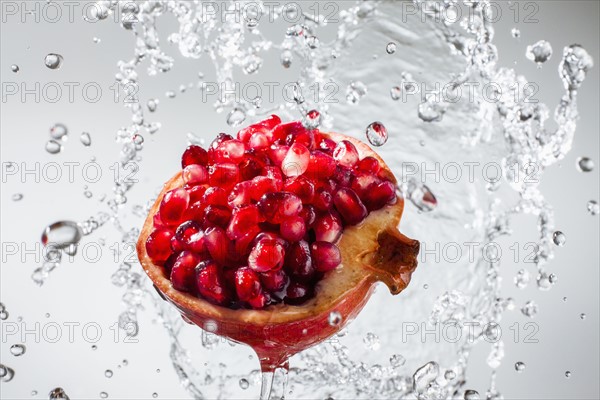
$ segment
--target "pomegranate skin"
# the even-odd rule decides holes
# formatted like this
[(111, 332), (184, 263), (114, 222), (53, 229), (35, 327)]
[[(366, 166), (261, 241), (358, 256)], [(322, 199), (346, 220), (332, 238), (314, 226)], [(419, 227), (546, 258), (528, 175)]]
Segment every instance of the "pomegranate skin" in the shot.
[[(153, 264), (147, 253), (145, 243), (153, 228), (153, 218), (158, 209), (160, 202), (155, 203), (142, 229), (137, 248), (139, 259), (145, 271), (165, 300), (172, 303), (188, 320), (201, 327), (217, 327), (214, 333), (251, 346), (260, 358), (262, 371), (270, 371), (284, 364), (291, 356), (332, 336), (354, 319), (369, 299), (377, 282), (384, 282), (393, 294), (397, 294), (406, 288), (417, 265), (419, 242), (406, 237), (396, 230), (402, 215), (404, 200), (398, 197), (395, 202), (369, 214), (362, 224), (345, 228), (338, 243), (343, 264), (336, 269), (325, 273), (323, 279), (316, 285), (314, 297), (299, 306), (280, 304), (269, 306), (261, 310), (243, 309), (232, 309), (212, 304), (191, 294), (181, 292), (173, 288), (163, 267)], [(376, 158), (380, 165), (380, 175), (395, 183), (395, 178), (383, 161), (364, 144), (346, 136), (335, 134), (323, 134), (338, 142), (342, 140), (351, 141), (360, 153)], [(182, 185), (181, 174), (179, 173), (167, 183), (159, 199), (169, 190)], [(337, 325), (329, 325), (329, 314), (338, 311), (343, 321)]]

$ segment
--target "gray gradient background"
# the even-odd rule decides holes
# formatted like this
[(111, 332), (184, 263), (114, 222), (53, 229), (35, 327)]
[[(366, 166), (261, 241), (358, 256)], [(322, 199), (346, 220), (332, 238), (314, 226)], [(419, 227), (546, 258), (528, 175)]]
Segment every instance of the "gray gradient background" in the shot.
[[(571, 153), (547, 171), (541, 188), (556, 211), (556, 225), (567, 235), (567, 246), (558, 250), (550, 270), (560, 277), (552, 291), (538, 293), (533, 281), (524, 293), (511, 284), (515, 271), (505, 271), (505, 294), (516, 298), (518, 306), (531, 297), (540, 305), (538, 344), (506, 343), (507, 355), (498, 373), (498, 389), (508, 398), (599, 398), (599, 286), (598, 217), (591, 217), (585, 209), (588, 199), (599, 200), (598, 178), (599, 154), (599, 94), (600, 90), (599, 5), (597, 1), (541, 1), (536, 16), (540, 23), (516, 23), (507, 17), (496, 23), (496, 39), (501, 63), (535, 79), (541, 88), (538, 98), (553, 108), (564, 89), (556, 76), (562, 46), (580, 42), (597, 62), (580, 91), (579, 104), (580, 119)], [(90, 25), (77, 18), (71, 24), (64, 15), (59, 23), (19, 23), (14, 16), (1, 26), (1, 82), (42, 82), (98, 82), (104, 91), (101, 100), (93, 105), (83, 100), (79, 89), (73, 104), (64, 97), (58, 103), (22, 101), (14, 97), (1, 104), (1, 162), (88, 162), (93, 155), (104, 168), (101, 181), (92, 185), (93, 199), (83, 197), (83, 186), (87, 184), (77, 168), (75, 182), (36, 182), (30, 177), (24, 183), (12, 178), (1, 186), (1, 242), (25, 243), (31, 249), (45, 224), (62, 219), (83, 220), (101, 208), (98, 199), (111, 188), (111, 169), (119, 149), (114, 141), (115, 131), (130, 119), (129, 111), (113, 100), (111, 88), (118, 59), (130, 59), (135, 37), (109, 21)], [(104, 333), (95, 352), (77, 331), (73, 344), (64, 339), (54, 344), (28, 338), (26, 355), (16, 358), (8, 352), (11, 345), (20, 341), (12, 337), (0, 344), (0, 362), (14, 369), (17, 375), (10, 383), (0, 383), (0, 399), (32, 398), (31, 390), (40, 392), (35, 398), (45, 398), (52, 387), (63, 386), (73, 398), (97, 398), (100, 391), (107, 391), (111, 398), (149, 398), (154, 391), (162, 398), (187, 398), (169, 362), (164, 330), (152, 324), (152, 317), (145, 312), (140, 316), (141, 333), (137, 344), (114, 342), (112, 327), (120, 310), (121, 290), (110, 284), (110, 275), (116, 267), (107, 248), (98, 263), (83, 263), (78, 257), (55, 270), (45, 287), (36, 288), (29, 277), (38, 264), (30, 254), (20, 261), (17, 255), (1, 261), (0, 298), (10, 313), (9, 323), (21, 316), (29, 329), (36, 323), (98, 322)], [(162, 122), (162, 129), (154, 136), (147, 135), (138, 186), (129, 196), (128, 206), (142, 203), (170, 174), (179, 157), (187, 131), (209, 139), (211, 132), (229, 131), (222, 115), (214, 114), (210, 104), (201, 104), (189, 91), (170, 101), (164, 97), (165, 90), (177, 90), (179, 84), (194, 81), (198, 70), (211, 74), (212, 68), (205, 59), (195, 63), (176, 57), (176, 68), (159, 80), (140, 74), (142, 103), (151, 95), (161, 100), (156, 115), (146, 114), (149, 119)], [(485, 394), (490, 370), (484, 362), (490, 348), (478, 346), (472, 356), (468, 387)], [(49, 128), (57, 121), (67, 124), (71, 135), (62, 153), (54, 157), (43, 151)], [(551, 42), (555, 53), (541, 71), (524, 57), (525, 46), (543, 38)], [(66, 61), (60, 70), (52, 71), (43, 66), (44, 55), (52, 51), (63, 55)], [(598, 168), (584, 175), (575, 169), (576, 158), (584, 155), (593, 158)], [(93, 146), (84, 149), (78, 138), (81, 131), (91, 132)], [(507, 328), (515, 321), (524, 321), (515, 313), (506, 316), (502, 326)], [(528, 366), (522, 374), (514, 372), (514, 362), (523, 360)], [(111, 244), (119, 238), (104, 231), (98, 235)], [(522, 31), (518, 41), (509, 32), (514, 25)], [(265, 63), (276, 74), (283, 74), (274, 62)], [(258, 397), (256, 386), (246, 392), (247, 397)], [(19, 203), (11, 200), (15, 192), (25, 196)], [(105, 368), (116, 372), (110, 380), (104, 377)], [(9, 71), (12, 63), (20, 66), (18, 75)], [(566, 370), (573, 371), (570, 380), (563, 377)], [(94, 44), (91, 38), (99, 37), (102, 43)], [(126, 358), (130, 365), (117, 367)], [(578, 317), (581, 312), (588, 314), (583, 321)], [(410, 290), (419, 290), (419, 281)]]

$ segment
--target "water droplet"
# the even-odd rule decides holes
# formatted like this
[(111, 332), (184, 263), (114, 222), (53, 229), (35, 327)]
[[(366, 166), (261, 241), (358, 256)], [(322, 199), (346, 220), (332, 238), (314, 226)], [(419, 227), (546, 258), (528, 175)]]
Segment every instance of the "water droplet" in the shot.
[(511, 30), (511, 34), (513, 38), (519, 38), (521, 34), (520, 30), (516, 28), (512, 28)]
[(18, 201), (22, 200), (24, 196), (22, 196), (24, 195), (20, 193), (16, 193), (12, 195), (12, 200), (14, 201)]
[(566, 378), (570, 378), (572, 374), (571, 371), (567, 371), (569, 370), (565, 371), (565, 376)]
[(541, 40), (529, 46), (527, 46), (526, 52), (526, 57), (540, 66), (551, 58), (553, 51), (550, 43), (544, 40)]
[(349, 104), (357, 104), (362, 97), (366, 95), (368, 90), (367, 86), (363, 83), (359, 81), (353, 81), (348, 86), (346, 90), (346, 99)]
[(153, 394), (152, 392), (152, 397), (154, 398), (158, 398), (158, 393), (154, 392)]
[(97, 345), (93, 345), (92, 344), (91, 349), (95, 351), (96, 349), (97, 351)]
[(5, 382), (10, 382), (13, 378), (15, 373), (13, 369), (2, 364), (0, 364), (0, 381)]
[(289, 50), (285, 50), (281, 53), (280, 58), (281, 65), (285, 68), (289, 68), (291, 66), (293, 59), (293, 55), (291, 51)]
[(448, 370), (444, 373), (444, 377), (445, 379), (450, 381), (456, 378), (456, 373), (452, 370)]
[(405, 192), (409, 196), (407, 196), (411, 203), (417, 207), (419, 211), (424, 212), (429, 212), (434, 210), (437, 206), (437, 200), (435, 196), (427, 186), (416, 181), (411, 181), (408, 182)]
[(388, 139), (388, 135), (386, 127), (380, 122), (375, 121), (368, 126), (366, 130), (366, 135), (368, 140), (372, 145), (377, 147), (381, 146), (386, 143)]
[(557, 280), (557, 279), (556, 275), (552, 274), (548, 274), (545, 272), (541, 272), (543, 273), (538, 274), (537, 279), (536, 278), (538, 289), (547, 291), (551, 289), (553, 285)]
[(46, 55), (45, 60), (45, 65), (50, 69), (54, 69), (52, 70), (58, 69), (62, 66), (63, 60), (63, 59), (62, 55), (54, 53), (50, 53)]
[(329, 314), (328, 318), (328, 322), (330, 326), (339, 326), (342, 321), (342, 315), (337, 311), (333, 311)]
[(50, 313), (45, 313), (45, 317), (48, 318), (50, 318)]
[(87, 132), (82, 132), (80, 136), (80, 140), (83, 145), (86, 146), (86, 147), (91, 145), (91, 137), (89, 133)]
[(31, 396), (35, 396), (39, 393), (35, 390), (32, 390), (31, 392)]
[(530, 279), (530, 275), (528, 271), (524, 269), (522, 269), (517, 272), (517, 274), (514, 279), (514, 282), (517, 288), (522, 289), (524, 289), (528, 284)]
[(243, 65), (242, 69), (244, 73), (249, 75), (254, 73), (256, 72), (261, 68), (263, 61), (261, 58), (253, 54), (252, 54), (248, 56), (243, 60)]
[(176, 97), (176, 93), (173, 91), (170, 90), (166, 92), (165, 95), (168, 98), (174, 98)]
[(99, 394), (101, 399), (105, 399), (108, 398), (108, 393), (104, 392), (100, 392), (100, 394)]
[(50, 245), (56, 249), (62, 249), (79, 242), (82, 236), (82, 231), (80, 227), (76, 222), (70, 221), (60, 221), (52, 224), (45, 228), (41, 238), (42, 243), (46, 246)]
[(122, 363), (124, 366), (128, 366), (128, 361), (127, 359), (123, 359)]
[(160, 369), (156, 369), (156, 373), (160, 373), (162, 371)]
[(315, 109), (312, 109), (306, 113), (304, 118), (303, 119), (303, 123), (306, 128), (311, 130), (319, 127), (321, 120), (321, 115), (319, 111)]
[(366, 348), (374, 351), (379, 349), (380, 347), (380, 342), (379, 337), (375, 334), (371, 332), (370, 332), (364, 337), (363, 342)]
[(555, 231), (553, 234), (553, 240), (554, 244), (561, 247), (565, 245), (566, 241), (566, 236), (563, 232), (559, 231)]
[(577, 167), (580, 172), (591, 172), (594, 168), (595, 166), (594, 161), (587, 157), (579, 157), (577, 160)]
[(521, 372), (525, 369), (526, 365), (524, 362), (519, 361), (517, 362), (516, 362), (514, 367), (517, 372)]
[(583, 320), (587, 319), (586, 318), (586, 314), (585, 313), (581, 313), (580, 315), (580, 319)]
[(249, 385), (249, 381), (247, 379), (243, 378), (239, 380), (239, 386), (244, 390), (248, 389)]
[(600, 208), (596, 200), (589, 200), (587, 204), (587, 209), (589, 213), (593, 216), (595, 216), (599, 214), (600, 210)]
[(56, 123), (51, 127), (50, 132), (50, 136), (54, 139), (58, 139), (56, 140), (62, 139), (68, 134), (68, 130), (66, 126), (64, 124), (60, 123)]
[(398, 354), (395, 354), (390, 357), (390, 363), (393, 368), (398, 368), (403, 366), (406, 362), (406, 360), (402, 355)]
[(445, 108), (440, 104), (436, 102), (432, 101), (425, 101), (420, 103), (418, 107), (418, 116), (422, 121), (427, 122), (436, 122), (441, 121), (445, 112)]
[(87, 190), (86, 189), (83, 193), (85, 197), (89, 199), (90, 198), (94, 195), (93, 194), (91, 191)]
[(226, 121), (228, 125), (234, 127), (238, 126), (245, 120), (246, 116), (246, 114), (242, 109), (238, 108), (233, 108), (235, 109), (231, 110), (227, 117), (227, 121)]
[(17, 73), (19, 70), (20, 69), (18, 65), (14, 64), (12, 65), (11, 66), (11, 71), (15, 73)]
[(480, 398), (479, 393), (475, 390), (467, 389), (469, 390), (465, 390), (464, 395), (464, 400), (479, 400)]
[(93, 42), (97, 44), (101, 42), (101, 39), (97, 37), (93, 37)]
[(309, 36), (306, 38), (306, 42), (309, 48), (314, 49), (316, 49), (320, 44), (319, 39), (315, 36)]
[(104, 377), (111, 378), (113, 375), (113, 371), (109, 369), (107, 369), (104, 374), (106, 376)]
[(52, 400), (69, 400), (69, 398), (63, 388), (58, 387), (49, 392), (49, 399)]
[(12, 355), (17, 356), (15, 357), (21, 356), (26, 352), (26, 348), (25, 345), (21, 344), (15, 344), (10, 347), (10, 351)]
[(401, 97), (401, 89), (399, 86), (395, 86), (390, 89), (390, 97), (394, 100), (396, 101), (400, 99)]
[(529, 301), (525, 303), (525, 304), (521, 309), (522, 314), (528, 317), (533, 318), (537, 315), (538, 309), (538, 308), (537, 304), (533, 301)]
[(62, 145), (56, 141), (54, 140), (49, 140), (46, 144), (46, 146), (45, 147), (47, 152), (51, 154), (56, 154), (62, 151)]
[(564, 296), (562, 300), (564, 301), (562, 302), (566, 302), (568, 300), (567, 296)]
[(150, 112), (155, 112), (157, 108), (159, 101), (158, 99), (149, 99), (147, 103), (147, 107)]
[(396, 47), (397, 47), (396, 43), (392, 42), (389, 42), (386, 46), (386, 52), (391, 55), (392, 53), (393, 55), (396, 51)]

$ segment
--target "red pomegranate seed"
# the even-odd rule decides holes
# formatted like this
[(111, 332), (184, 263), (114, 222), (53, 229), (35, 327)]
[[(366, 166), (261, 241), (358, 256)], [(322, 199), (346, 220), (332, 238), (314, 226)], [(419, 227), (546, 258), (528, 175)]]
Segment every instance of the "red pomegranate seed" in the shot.
[(203, 200), (195, 202), (189, 206), (189, 208), (185, 211), (183, 220), (193, 220), (200, 223), (204, 223), (204, 215), (206, 204)]
[(166, 277), (169, 278), (174, 264), (176, 260), (179, 255), (179, 252), (173, 252), (164, 263), (163, 267), (164, 267)]
[(268, 151), (268, 154), (270, 159), (275, 166), (281, 167), (282, 163), (286, 156), (289, 151), (290, 147), (286, 145), (276, 144), (272, 144)]
[(261, 231), (256, 237), (253, 243), (253, 247), (259, 242), (264, 239), (268, 239), (277, 241), (278, 243), (282, 245), (284, 249), (288, 249), (288, 242), (286, 241), (281, 237), (277, 234), (272, 232), (266, 231)]
[(186, 249), (186, 245), (175, 236), (174, 235), (171, 239), (170, 244), (171, 242), (171, 248), (174, 253), (178, 253)]
[(271, 192), (273, 193), (268, 193), (261, 197), (257, 204), (260, 212), (265, 218), (267, 222), (277, 224), (282, 222), (287, 217), (298, 215), (302, 208), (302, 202), (299, 197), (291, 193), (285, 192)]
[(292, 244), (286, 254), (285, 265), (285, 270), (297, 280), (304, 282), (310, 282), (315, 278), (316, 270), (312, 260), (309, 246), (307, 242), (303, 240)]
[(161, 264), (168, 258), (171, 253), (171, 238), (174, 237), (174, 232), (169, 229), (161, 228), (155, 230), (151, 233), (146, 241), (146, 251), (154, 263)]
[(288, 276), (283, 269), (279, 270), (267, 272), (260, 274), (260, 280), (262, 284), (263, 288), (273, 293), (279, 292), (285, 288), (289, 281), (289, 277)]
[(260, 272), (264, 272), (281, 268), (283, 264), (285, 255), (285, 251), (282, 245), (277, 240), (269, 239), (262, 239), (254, 246), (249, 255), (248, 260), (248, 266), (255, 271)]
[(277, 115), (273, 114), (267, 118), (259, 123), (261, 125), (271, 130), (281, 123), (281, 119)]
[(165, 224), (171, 226), (178, 226), (182, 221), (183, 215), (189, 204), (189, 194), (184, 188), (178, 188), (167, 192), (160, 204), (159, 210), (161, 221)]
[(199, 231), (191, 236), (187, 245), (187, 249), (196, 253), (206, 256), (208, 255), (207, 250), (205, 243), (205, 235), (204, 231)]
[(361, 171), (370, 173), (374, 174), (378, 173), (380, 169), (380, 165), (378, 160), (376, 158), (368, 156), (359, 161), (358, 166), (357, 164), (357, 169)]
[(211, 256), (215, 261), (221, 265), (226, 265), (228, 260), (229, 250), (229, 241), (227, 236), (225, 232), (222, 228), (218, 227), (209, 227), (205, 232), (205, 241), (206, 247)]
[(317, 217), (313, 225), (316, 241), (326, 241), (332, 243), (336, 243), (342, 233), (343, 228), (341, 219), (337, 212), (332, 210)]
[(252, 179), (250, 187), (250, 196), (252, 200), (257, 201), (265, 194), (271, 192), (276, 192), (281, 190), (281, 180), (279, 180), (265, 176), (258, 176)]
[(168, 226), (162, 222), (161, 217), (160, 219), (160, 214), (158, 211), (153, 217), (153, 226), (155, 229), (162, 228), (167, 228)]
[(270, 300), (269, 299), (268, 295), (264, 292), (262, 293), (261, 293), (257, 296), (249, 300), (247, 300), (247, 303), (254, 309), (261, 309), (268, 305)]
[(267, 134), (263, 132), (257, 132), (253, 133), (248, 142), (248, 144), (251, 148), (256, 149), (264, 149), (268, 147), (269, 147), (270, 141), (269, 143), (269, 138)]
[(340, 165), (351, 168), (357, 163), (359, 159), (359, 155), (357, 150), (355, 146), (350, 142), (345, 140), (339, 142), (333, 152), (333, 157)]
[(314, 132), (304, 129), (303, 131), (293, 132), (295, 133), (289, 134), (286, 138), (286, 144), (290, 145), (295, 144), (301, 144), (310, 149), (314, 149), (315, 145)]
[(204, 194), (202, 201), (205, 205), (228, 206), (228, 196), (226, 191), (222, 188), (213, 186), (208, 188)]
[(312, 178), (317, 179), (322, 179), (330, 177), (333, 175), (336, 169), (336, 163), (334, 159), (329, 155), (317, 150), (312, 152), (310, 156), (309, 161), (306, 172), (306, 175)]
[(333, 197), (329, 191), (322, 188), (316, 190), (315, 195), (313, 199), (313, 204), (316, 209), (322, 211), (326, 211), (330, 209), (332, 205), (333, 201)]
[(356, 193), (351, 188), (341, 188), (336, 193), (333, 200), (336, 208), (346, 223), (350, 225), (355, 225), (361, 222), (366, 218), (368, 211)]
[(304, 221), (307, 228), (312, 226), (316, 218), (316, 214), (315, 209), (313, 206), (309, 205), (304, 205), (299, 215), (303, 218)]
[(383, 181), (375, 186), (368, 192), (364, 195), (364, 202), (369, 211), (377, 210), (383, 207), (387, 204), (392, 202), (396, 199), (395, 187), (393, 183), (389, 181)]
[(281, 185), (283, 181), (283, 175), (280, 168), (276, 166), (265, 166), (262, 171), (261, 175), (277, 180)]
[(237, 294), (239, 299), (243, 301), (248, 301), (256, 297), (262, 293), (262, 287), (260, 281), (259, 276), (256, 272), (251, 269), (247, 267), (240, 267), (235, 273), (235, 286)]
[[(275, 142), (279, 141), (283, 142), (287, 142), (287, 138), (289, 137), (293, 138), (297, 135), (306, 131), (306, 129), (299, 120), (294, 122), (282, 123), (275, 127), (272, 132), (272, 141)], [(293, 143), (285, 143), (290, 145)]]
[(282, 237), (286, 240), (293, 242), (300, 240), (305, 236), (306, 232), (306, 225), (304, 219), (300, 215), (289, 217), (283, 220), (280, 226), (280, 232)]
[(246, 158), (239, 164), (239, 168), (240, 174), (242, 180), (250, 180), (259, 175), (260, 175), (263, 167), (263, 165), (253, 158)]
[(289, 149), (281, 165), (282, 171), (285, 175), (289, 177), (293, 177), (301, 175), (305, 173), (307, 169), (310, 157), (310, 153), (308, 149), (305, 145), (298, 143), (294, 143)]
[(354, 175), (352, 169), (341, 166), (337, 166), (336, 170), (333, 176), (333, 178), (338, 184), (338, 186), (343, 187), (349, 187), (351, 182)]
[(228, 140), (232, 140), (233, 138), (231, 135), (223, 133), (219, 133), (217, 136), (211, 143), (208, 150), (209, 156), (213, 155), (215, 150), (220, 146), (220, 144)]
[(192, 236), (201, 231), (201, 225), (193, 220), (189, 220), (179, 225), (175, 232), (175, 238), (185, 246), (188, 245)]
[(256, 124), (247, 127), (243, 129), (238, 132), (238, 139), (244, 141), (248, 141), (254, 133), (258, 132), (265, 133), (269, 133), (276, 126), (282, 122), (279, 117), (275, 115), (271, 115), (271, 116), (264, 120)]
[(247, 205), (247, 206), (235, 209), (232, 214), (232, 217), (229, 225), (227, 229), (227, 236), (232, 240), (240, 238), (249, 231), (257, 227), (259, 220), (259, 212), (256, 205)]
[(296, 305), (301, 304), (305, 301), (312, 296), (312, 292), (309, 286), (298, 282), (291, 282), (288, 286), (286, 290), (286, 296), (283, 301), (287, 304)]
[(233, 257), (235, 261), (242, 262), (246, 263), (252, 244), (259, 233), (261, 232), (259, 226), (252, 226), (246, 234), (245, 232), (242, 236), (235, 240), (232, 257)]
[(334, 244), (327, 242), (318, 241), (311, 244), (311, 255), (316, 268), (320, 272), (326, 272), (334, 269), (341, 264), (341, 254), (339, 248)]
[(189, 192), (190, 199), (189, 203), (192, 204), (202, 199), (203, 196), (207, 189), (207, 185), (196, 185), (185, 189)]
[(184, 168), (182, 172), (182, 176), (183, 180), (186, 185), (191, 186), (198, 185), (204, 183), (208, 180), (208, 172), (205, 166), (195, 164), (191, 164)]
[(243, 181), (235, 185), (232, 190), (228, 197), (228, 205), (232, 208), (239, 207), (250, 204), (252, 199), (251, 194), (252, 181)]
[(206, 150), (199, 146), (195, 145), (189, 145), (182, 155), (182, 169), (188, 166), (188, 165), (197, 164), (205, 166), (208, 164), (208, 154)]
[(229, 163), (216, 163), (218, 164), (211, 165), (209, 169), (209, 182), (211, 186), (217, 186), (221, 187), (225, 189), (231, 189), (240, 179), (239, 167), (235, 164)]
[(200, 263), (195, 267), (197, 291), (202, 297), (213, 304), (224, 305), (231, 301), (231, 295), (228, 290), (217, 264), (211, 260), (207, 260)]
[(222, 206), (208, 205), (204, 211), (204, 215), (205, 227), (207, 228), (211, 226), (218, 226), (224, 229), (228, 226), (232, 215), (231, 211), (228, 207)]
[(196, 286), (195, 283), (195, 267), (203, 260), (201, 256), (190, 251), (183, 251), (178, 256), (173, 265), (171, 272), (170, 279), (174, 288), (178, 290), (188, 292), (195, 291)]
[(367, 193), (371, 191), (380, 181), (374, 174), (366, 172), (359, 171), (355, 171), (355, 173), (350, 184), (350, 186), (361, 198)]
[(235, 139), (230, 140), (224, 141), (218, 145), (214, 152), (213, 161), (217, 163), (236, 163), (242, 160), (245, 154), (246, 147), (242, 141)]
[(322, 138), (318, 144), (317, 148), (329, 155), (333, 154), (333, 152), (337, 144), (336, 142), (330, 139), (322, 137)]
[(285, 182), (283, 186), (283, 191), (289, 192), (294, 194), (300, 198), (303, 203), (311, 203), (315, 192), (314, 186), (311, 181), (302, 176), (299, 176), (294, 178), (288, 179)]

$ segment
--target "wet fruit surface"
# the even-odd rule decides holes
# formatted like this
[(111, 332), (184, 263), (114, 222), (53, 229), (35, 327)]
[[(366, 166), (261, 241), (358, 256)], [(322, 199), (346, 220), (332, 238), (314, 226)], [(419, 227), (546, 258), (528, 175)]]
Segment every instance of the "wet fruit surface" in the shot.
[(316, 130), (308, 130), (299, 122), (282, 123), (276, 115), (266, 120), (240, 130), (236, 137), (220, 133), (206, 150), (196, 145), (189, 146), (182, 155), (181, 186), (172, 188), (163, 195), (154, 222), (154, 229), (145, 242), (146, 252), (154, 264), (162, 265), (175, 289), (233, 309), (260, 309), (278, 303), (299, 305), (312, 298), (325, 273), (344, 267), (338, 243), (345, 229), (351, 226), (360, 226), (370, 213), (396, 201), (395, 186), (386, 175), (382, 174), (379, 160), (371, 156), (361, 157), (356, 146), (349, 140), (335, 140)]

